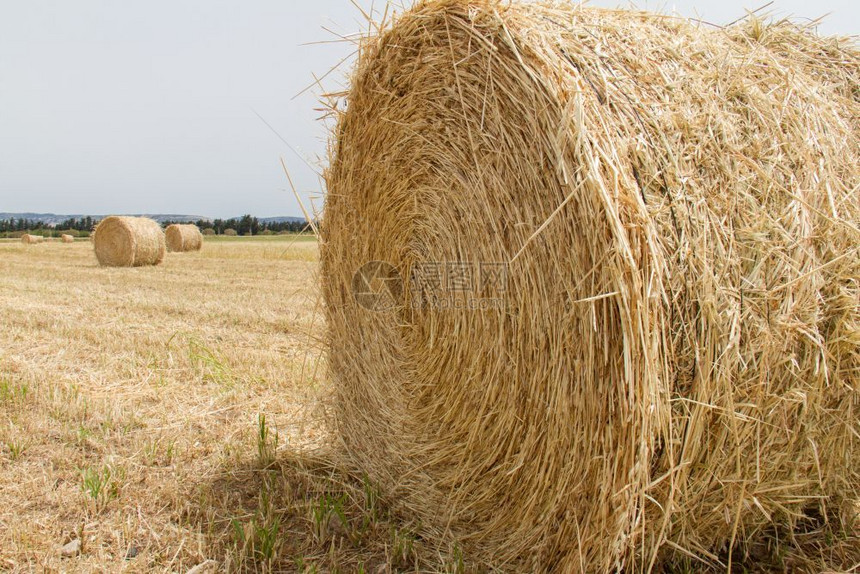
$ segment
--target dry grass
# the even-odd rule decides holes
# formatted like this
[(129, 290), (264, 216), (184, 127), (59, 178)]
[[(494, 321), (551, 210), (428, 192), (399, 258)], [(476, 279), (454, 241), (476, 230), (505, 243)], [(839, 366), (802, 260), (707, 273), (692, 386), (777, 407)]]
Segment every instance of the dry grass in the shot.
[[(323, 333), (318, 304), (316, 243), (288, 240), (208, 240), (205, 252), (168, 258), (162, 266), (120, 270), (98, 267), (88, 242), (31, 249), (12, 241), (0, 241), (0, 400), (0, 570), (12, 572), (181, 572), (211, 559), (220, 572), (467, 572), (462, 552), (436, 548), (418, 535), (420, 523), (390, 516), (391, 503), (362, 473), (347, 473), (330, 445), (324, 410), (328, 393), (317, 338)], [(750, 570), (776, 572), (798, 563), (786, 541), (762, 551)], [(81, 556), (61, 558), (60, 547), (83, 534), (85, 545)], [(840, 547), (821, 548), (825, 558)], [(680, 564), (677, 573), (699, 571)]]
[[(420, 516), (426, 538), (463, 549), (477, 566), (515, 571), (645, 571), (676, 560), (726, 569), (755, 553), (767, 530), (831, 521), (817, 530), (820, 544), (851, 531), (839, 518), (860, 492), (860, 80), (860, 51), (844, 40), (819, 38), (786, 22), (770, 26), (751, 20), (726, 30), (705, 28), (677, 18), (559, 3), (434, 0), (422, 2), (363, 42), (349, 91), (338, 95), (323, 233), (322, 268), (339, 436), (355, 462), (393, 499), (404, 516)], [(348, 291), (356, 269), (371, 261), (390, 261), (406, 279), (427, 265), (501, 263), (510, 269), (504, 306), (483, 312), (439, 310), (424, 293), (407, 290), (390, 313), (370, 313)]]
[[(325, 388), (316, 335), (321, 330), (316, 283), (317, 243), (284, 241), (209, 242), (205, 252), (167, 258), (162, 266), (131, 269), (99, 268), (89, 243), (48, 245), (37, 252), (18, 243), (0, 242), (0, 460), (0, 571), (42, 571), (180, 572), (211, 558), (221, 571), (354, 571), (361, 565), (399, 564), (407, 559), (394, 557), (395, 537), (373, 490), (320, 457), (318, 447), (327, 443), (319, 399)], [(59, 548), (84, 533), (84, 555), (62, 559)]]

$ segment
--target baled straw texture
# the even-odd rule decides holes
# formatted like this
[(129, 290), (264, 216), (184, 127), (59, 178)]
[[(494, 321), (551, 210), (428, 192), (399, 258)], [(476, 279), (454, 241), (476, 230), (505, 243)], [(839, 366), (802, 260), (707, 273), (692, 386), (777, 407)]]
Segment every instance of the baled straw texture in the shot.
[(166, 248), (163, 230), (157, 222), (148, 218), (136, 217), (112, 216), (104, 219), (97, 226), (94, 233), (94, 248), (99, 263), (104, 266), (115, 267), (135, 267), (161, 264), (164, 258)]
[(165, 231), (165, 238), (168, 252), (180, 252), (201, 251), (203, 243), (203, 237), (198, 227), (193, 224), (174, 224), (167, 227)]
[(63, 243), (74, 243), (75, 239), (74, 236), (67, 234), (61, 234), (61, 239)]
[[(807, 511), (826, 511), (858, 495), (860, 391), (860, 141), (860, 59), (855, 48), (806, 33), (787, 23), (708, 29), (678, 18), (560, 5), (443, 0), (421, 2), (375, 38), (366, 39), (338, 123), (327, 180), (322, 262), (338, 430), (350, 456), (404, 513), (418, 518), (427, 538), (459, 546), (473, 563), (511, 570), (646, 571), (673, 552), (717, 563), (773, 522), (790, 525)], [(390, 261), (405, 278), (429, 262), (508, 262), (507, 306), (502, 310), (455, 311), (419, 304), (409, 288), (395, 311), (379, 314), (361, 308), (349, 290), (354, 272), (369, 261)]]
[(41, 236), (29, 234), (24, 234), (21, 238), (22, 243), (27, 244), (39, 244), (44, 242), (45, 238)]

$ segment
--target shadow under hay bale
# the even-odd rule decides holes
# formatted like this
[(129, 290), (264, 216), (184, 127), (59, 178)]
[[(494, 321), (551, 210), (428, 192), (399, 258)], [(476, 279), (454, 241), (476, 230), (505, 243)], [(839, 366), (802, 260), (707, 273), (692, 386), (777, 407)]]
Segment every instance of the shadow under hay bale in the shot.
[(166, 249), (164, 234), (160, 225), (152, 219), (137, 217), (111, 216), (102, 220), (95, 229), (93, 241), (95, 253), (99, 262), (103, 266), (116, 267), (133, 267), (157, 265), (163, 261)]
[(209, 477), (212, 481), (186, 485), (208, 503), (188, 513), (202, 531), (214, 534), (213, 538), (222, 542), (222, 550), (214, 553), (230, 572), (350, 572), (445, 571), (436, 553), (413, 534), (408, 523), (394, 521), (377, 489), (365, 479), (351, 475), (325, 450), (311, 452), (286, 452), (262, 466), (258, 464), (228, 464)]
[[(860, 490), (860, 253), (860, 137), (860, 53), (845, 42), (817, 37), (786, 23), (766, 27), (755, 21), (722, 30), (705, 29), (675, 17), (559, 5), (440, 0), (420, 3), (375, 38), (366, 38), (335, 133), (322, 235), (321, 259), (338, 432), (351, 458), (407, 514), (421, 519), (424, 537), (462, 547), (474, 565), (510, 570), (643, 571), (677, 555), (724, 567), (771, 525), (792, 525), (814, 509), (825, 515), (856, 499)], [(390, 262), (404, 284), (390, 304), (371, 308), (353, 293), (355, 270), (376, 261)], [(487, 298), (480, 275), (485, 264), (504, 267), (503, 305), (475, 311), (440, 306), (429, 290), (456, 301)], [(450, 268), (469, 271), (465, 289), (450, 290)], [(434, 273), (426, 284), (415, 280), (428, 269)]]
[(165, 231), (165, 237), (168, 252), (182, 252), (201, 251), (203, 243), (203, 237), (198, 227), (192, 224), (181, 225), (174, 224), (167, 227)]

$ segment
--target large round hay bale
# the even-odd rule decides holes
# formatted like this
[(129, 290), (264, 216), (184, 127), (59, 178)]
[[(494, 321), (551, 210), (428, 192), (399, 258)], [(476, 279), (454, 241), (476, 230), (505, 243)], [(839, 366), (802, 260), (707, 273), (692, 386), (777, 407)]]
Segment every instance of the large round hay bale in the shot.
[(860, 56), (849, 44), (804, 33), (788, 23), (709, 29), (670, 17), (576, 6), (440, 0), (421, 2), (375, 38), (365, 40), (336, 130), (322, 233), (322, 270), (338, 433), (351, 459), (407, 515), (417, 518), (425, 538), (463, 549), (467, 558), (482, 567), (524, 571), (644, 571), (674, 551), (713, 563), (732, 554), (766, 528), (835, 507), (860, 492), (860, 231)]
[(73, 243), (76, 241), (75, 240), (74, 236), (67, 234), (61, 234), (61, 239), (63, 243)]
[(165, 231), (165, 238), (168, 252), (180, 252), (201, 251), (203, 243), (203, 237), (198, 227), (193, 224), (174, 224), (167, 227)]
[(42, 236), (35, 235), (29, 234), (23, 234), (21, 238), (22, 243), (30, 245), (43, 243), (46, 239)]
[(166, 248), (163, 230), (157, 222), (149, 218), (137, 217), (111, 216), (102, 220), (95, 229), (93, 242), (96, 255), (99, 262), (102, 266), (117, 267), (136, 267), (160, 264), (163, 260)]

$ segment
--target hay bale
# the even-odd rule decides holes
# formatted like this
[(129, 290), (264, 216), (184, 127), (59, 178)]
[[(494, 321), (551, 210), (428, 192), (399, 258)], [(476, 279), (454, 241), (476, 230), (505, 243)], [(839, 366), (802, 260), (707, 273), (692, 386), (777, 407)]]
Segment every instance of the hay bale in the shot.
[(225, 236), (229, 236), (234, 237), (238, 235), (237, 231), (235, 229), (229, 228), (224, 230), (223, 235)]
[(29, 234), (23, 234), (21, 238), (22, 243), (30, 245), (43, 243), (46, 239), (42, 236), (35, 235)]
[[(339, 107), (321, 242), (322, 271), (338, 433), (351, 459), (407, 514), (423, 525), (423, 537), (463, 549), (474, 564), (508, 570), (643, 571), (677, 551), (713, 563), (741, 548), (771, 523), (790, 523), (817, 506), (832, 508), (860, 492), (860, 254), (860, 172), (860, 54), (846, 43), (812, 36), (787, 23), (769, 26), (754, 22), (714, 31), (673, 17), (563, 5), (442, 0), (421, 2), (375, 38), (364, 41), (345, 109)], [(368, 307), (352, 290), (356, 270), (372, 260), (393, 263), (405, 284), (389, 293), (396, 306)], [(429, 290), (451, 299), (503, 297), (502, 307), (474, 311), (442, 306)], [(492, 292), (479, 284), (483, 264), (506, 264), (506, 280)], [(451, 269), (472, 273), (468, 293), (445, 287)], [(356, 285), (391, 285), (387, 274)]]
[(61, 234), (61, 239), (63, 243), (73, 243), (76, 241), (75, 240), (74, 236), (67, 234)]
[(165, 236), (168, 252), (180, 252), (201, 251), (203, 243), (203, 237), (198, 227), (193, 224), (186, 224), (184, 225), (174, 224), (167, 227), (165, 231)]
[(104, 266), (115, 267), (134, 267), (160, 264), (163, 260), (166, 249), (164, 234), (160, 225), (152, 219), (141, 217), (110, 216), (104, 219), (96, 226), (93, 240), (95, 252), (99, 263)]
[(207, 236), (215, 236), (216, 234), (215, 230), (211, 228), (206, 228), (201, 231), (202, 235)]

